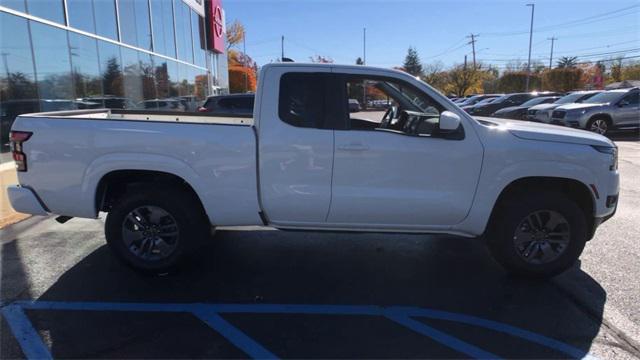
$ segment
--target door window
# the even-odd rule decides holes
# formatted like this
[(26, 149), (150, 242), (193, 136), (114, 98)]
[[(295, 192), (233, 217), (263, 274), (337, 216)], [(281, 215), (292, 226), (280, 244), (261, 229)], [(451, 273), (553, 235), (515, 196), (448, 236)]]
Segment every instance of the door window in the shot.
[(640, 92), (635, 92), (627, 95), (622, 101), (623, 102), (627, 104), (626, 106), (638, 106), (640, 103)]
[(432, 135), (438, 127), (439, 117), (444, 108), (423, 92), (408, 84), (394, 79), (378, 78), (349, 78), (345, 81), (346, 95), (344, 106), (348, 108), (349, 120), (349, 130), (387, 130), (412, 135)]
[(280, 82), (279, 101), (279, 116), (281, 120), (289, 124), (297, 127), (316, 128), (325, 128), (325, 94), (327, 75), (312, 73), (288, 73), (283, 75)]

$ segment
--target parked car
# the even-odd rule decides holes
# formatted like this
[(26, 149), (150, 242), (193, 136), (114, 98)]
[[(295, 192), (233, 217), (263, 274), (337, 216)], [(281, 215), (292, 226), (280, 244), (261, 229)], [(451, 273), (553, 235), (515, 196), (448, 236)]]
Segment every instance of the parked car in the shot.
[(498, 98), (494, 101), (480, 106), (476, 106), (468, 110), (470, 114), (476, 116), (490, 116), (497, 111), (504, 108), (514, 106), (518, 106), (533, 98), (544, 96), (556, 96), (561, 94), (550, 92), (531, 92), (527, 93), (517, 93), (507, 94)]
[(172, 111), (179, 112), (183, 112), (187, 110), (184, 104), (181, 99), (171, 98), (165, 99), (156, 99), (143, 101), (140, 103), (140, 107), (147, 110), (167, 111), (172, 112)]
[(640, 127), (640, 88), (612, 90), (599, 93), (580, 103), (563, 105), (556, 108), (552, 113), (551, 123), (584, 129), (603, 135), (607, 134), (611, 129), (636, 129)]
[[(136, 269), (156, 273), (171, 269), (211, 236), (211, 226), (266, 225), (281, 229), (304, 230), (442, 233), (485, 239), (494, 258), (510, 271), (531, 276), (551, 276), (570, 268), (597, 227), (615, 213), (619, 189), (617, 149), (611, 140), (599, 135), (573, 129), (501, 119), (473, 118), (428, 85), (405, 72), (360, 66), (278, 63), (263, 66), (253, 118), (202, 116), (193, 113), (173, 114), (129, 112), (125, 110), (86, 110), (67, 113), (44, 113), (18, 116), (10, 135), (20, 185), (8, 187), (9, 200), (16, 211), (39, 215), (56, 214), (74, 217), (94, 218), (106, 211), (105, 232), (108, 245), (119, 258)], [(344, 90), (355, 74), (394, 100), (394, 106), (381, 114), (378, 122), (364, 121), (348, 111), (348, 96)]]
[(92, 102), (98, 104), (98, 107), (101, 107), (115, 109), (135, 109), (139, 107), (130, 99), (125, 97), (121, 97), (111, 96), (106, 95), (104, 96), (95, 96), (82, 98), (81, 100), (87, 102)]
[(488, 98), (480, 101), (474, 105), (468, 105), (462, 106), (460, 107), (468, 113), (469, 113), (472, 108), (476, 106), (482, 106), (486, 104), (488, 104), (494, 101), (499, 98), (501, 97), (499, 95), (498, 97)]
[(218, 115), (241, 116), (252, 116), (254, 108), (255, 94), (233, 94), (229, 95), (221, 95), (208, 97), (205, 103), (197, 110), (200, 112), (204, 112)]
[(357, 112), (361, 111), (361, 107), (360, 104), (357, 99), (348, 99), (348, 104), (350, 113), (351, 112)]
[(475, 95), (466, 99), (462, 102), (457, 105), (461, 107), (468, 106), (472, 106), (477, 104), (481, 101), (486, 99), (495, 98), (505, 95), (503, 94), (484, 94), (480, 95)]
[(527, 120), (539, 122), (550, 123), (552, 111), (562, 105), (574, 103), (581, 103), (585, 100), (601, 92), (601, 90), (594, 90), (592, 91), (579, 91), (573, 92), (563, 97), (552, 103), (547, 103), (533, 106), (528, 109), (527, 114)]
[(546, 104), (551, 103), (559, 99), (559, 96), (545, 96), (541, 97), (537, 97), (529, 100), (522, 104), (518, 106), (513, 106), (504, 108), (497, 111), (490, 116), (496, 117), (513, 119), (524, 120), (526, 119), (527, 111), (530, 107), (541, 104)]

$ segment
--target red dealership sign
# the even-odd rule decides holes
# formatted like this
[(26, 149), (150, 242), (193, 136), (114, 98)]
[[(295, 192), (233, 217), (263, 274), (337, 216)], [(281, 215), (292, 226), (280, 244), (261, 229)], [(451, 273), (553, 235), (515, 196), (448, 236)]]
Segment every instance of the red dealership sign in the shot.
[(225, 25), (224, 12), (222, 7), (221, 0), (206, 0), (205, 8), (206, 14), (207, 31), (208, 41), (208, 49), (209, 49), (218, 53), (223, 53), (225, 46)]

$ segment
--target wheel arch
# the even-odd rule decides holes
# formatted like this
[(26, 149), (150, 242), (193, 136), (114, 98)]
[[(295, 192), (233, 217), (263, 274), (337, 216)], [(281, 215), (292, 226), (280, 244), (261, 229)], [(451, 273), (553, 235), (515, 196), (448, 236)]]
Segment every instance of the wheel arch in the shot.
[(566, 195), (575, 202), (582, 210), (588, 225), (589, 240), (593, 235), (593, 224), (595, 220), (596, 201), (592, 191), (588, 186), (581, 181), (575, 179), (562, 177), (531, 176), (529, 177), (524, 177), (514, 180), (504, 187), (497, 198), (492, 209), (487, 228), (491, 227), (497, 219), (497, 216), (500, 212), (506, 200), (512, 197), (537, 191), (542, 191), (557, 190)]

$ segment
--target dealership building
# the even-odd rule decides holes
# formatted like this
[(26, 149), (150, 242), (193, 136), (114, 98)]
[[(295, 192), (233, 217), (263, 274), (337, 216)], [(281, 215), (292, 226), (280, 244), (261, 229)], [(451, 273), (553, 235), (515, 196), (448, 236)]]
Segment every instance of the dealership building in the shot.
[(194, 111), (206, 96), (228, 92), (227, 62), (224, 39), (224, 13), (220, 0), (0, 0), (0, 54), (2, 62), (0, 70), (0, 102), (2, 113), (2, 147), (5, 152), (6, 134), (15, 116), (28, 112), (96, 108), (115, 108), (172, 111)]

